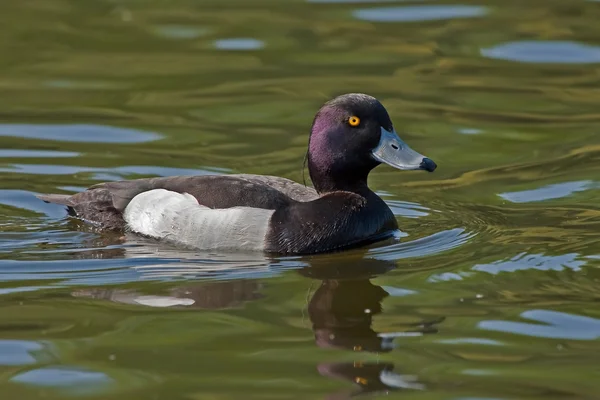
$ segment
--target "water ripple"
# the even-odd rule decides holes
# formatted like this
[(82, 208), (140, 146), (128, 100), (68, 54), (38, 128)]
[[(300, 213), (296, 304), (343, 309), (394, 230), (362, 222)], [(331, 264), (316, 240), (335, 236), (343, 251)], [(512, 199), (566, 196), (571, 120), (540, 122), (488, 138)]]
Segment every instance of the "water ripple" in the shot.
[(186, 40), (195, 39), (206, 35), (209, 31), (208, 29), (204, 28), (205, 29), (194, 26), (176, 25), (162, 25), (154, 27), (154, 30), (157, 35), (169, 39), (182, 40)]
[(566, 270), (579, 271), (586, 263), (578, 253), (572, 253), (554, 256), (546, 255), (540, 253), (536, 254), (530, 254), (526, 252), (522, 252), (511, 258), (500, 260), (485, 264), (475, 264), (470, 271), (465, 271), (447, 272), (431, 275), (428, 279), (429, 282), (440, 282), (459, 281), (474, 276), (476, 272), (484, 272), (493, 275), (497, 275), (501, 273), (512, 273), (520, 271), (536, 270), (541, 271), (562, 271)]
[(12, 149), (0, 149), (0, 158), (62, 158), (75, 157), (79, 156), (79, 153), (75, 152), (60, 151), (40, 150), (34, 150)]
[(250, 38), (229, 38), (227, 39), (222, 39), (214, 41), (214, 47), (220, 50), (256, 50), (261, 49), (265, 47), (265, 43), (261, 40)]
[(567, 41), (519, 41), (502, 44), (491, 48), (481, 50), (482, 55), (489, 58), (528, 63), (546, 63), (573, 64), (600, 63), (600, 47)]
[(575, 271), (580, 271), (582, 266), (587, 263), (582, 260), (578, 260), (580, 254), (574, 253), (566, 254), (555, 256), (546, 256), (542, 254), (529, 254), (523, 252), (506, 261), (498, 261), (487, 264), (477, 264), (472, 267), (472, 271), (482, 271), (494, 275), (504, 272), (512, 272), (526, 270), (532, 270), (550, 271), (548, 270), (561, 271), (567, 269)]
[(57, 218), (64, 217), (64, 210), (58, 210), (56, 206), (45, 203), (36, 198), (33, 192), (22, 190), (0, 190), (0, 205), (3, 205), (27, 210)]
[(216, 171), (205, 169), (195, 169), (140, 165), (136, 166), (126, 166), (114, 168), (105, 168), (78, 166), (74, 166), (43, 164), (9, 164), (9, 167), (0, 168), (0, 172), (7, 172), (38, 175), (72, 175), (82, 173), (95, 173), (92, 179), (99, 180), (118, 180), (127, 175), (144, 175), (163, 176), (186, 175), (212, 175), (223, 170)]
[(465, 229), (459, 228), (442, 231), (426, 237), (407, 242), (398, 243), (370, 250), (369, 256), (381, 260), (396, 260), (414, 257), (423, 257), (443, 252), (460, 246), (468, 242), (476, 234), (468, 232)]
[(0, 124), (0, 137), (3, 136), (54, 141), (76, 142), (83, 143), (140, 143), (154, 141), (162, 138), (163, 136), (157, 133), (143, 131), (135, 129), (100, 125), (80, 124), (48, 125), (20, 124)]
[[(69, 236), (62, 244), (54, 240), (52, 246), (38, 247), (38, 241), (48, 240), (43, 236), (28, 245), (15, 245), (12, 239), (10, 248), (19, 248), (20, 253), (34, 260), (0, 260), (0, 280), (5, 282), (26, 281), (46, 281), (50, 287), (62, 287), (76, 285), (108, 285), (147, 280), (158, 280), (162, 281), (190, 279), (226, 280), (275, 277), (287, 270), (298, 270), (316, 262), (297, 257), (271, 258), (261, 253), (248, 253), (236, 252), (220, 254), (175, 248), (160, 242), (141, 238), (133, 234), (125, 234), (125, 240), (116, 241), (110, 238), (106, 243), (90, 234), (80, 233), (78, 238)], [(415, 240), (376, 248), (356, 250), (367, 258), (377, 262), (432, 255), (460, 246), (474, 236), (463, 229), (453, 229)], [(72, 259), (61, 259), (68, 254)], [(413, 292), (402, 291), (402, 296)], [(401, 293), (390, 289), (396, 296)], [(365, 262), (358, 262), (359, 267)]]
[(404, 22), (427, 21), (442, 20), (460, 18), (464, 18), (481, 17), (487, 13), (487, 8), (482, 6), (452, 5), (425, 5), (421, 6), (409, 6), (391, 7), (373, 8), (356, 10), (353, 14), (356, 19), (372, 22)]
[(541, 201), (566, 197), (571, 195), (574, 193), (588, 190), (594, 188), (594, 182), (590, 180), (584, 180), (580, 181), (567, 182), (549, 185), (540, 188), (529, 190), (513, 192), (507, 192), (498, 194), (499, 197), (514, 203), (524, 203)]
[[(585, 340), (595, 340), (600, 338), (600, 321), (599, 319), (549, 310), (528, 310), (521, 314), (521, 318), (532, 320), (537, 324), (497, 320), (490, 320), (480, 321), (477, 326), (481, 329), (545, 338), (556, 339)], [(541, 326), (539, 323), (547, 324)]]
[(51, 366), (23, 372), (9, 379), (14, 382), (40, 387), (53, 388), (59, 388), (71, 393), (81, 395), (86, 394), (90, 394), (105, 390), (115, 384), (114, 380), (102, 372), (89, 370), (77, 367), (61, 366)]
[(22, 340), (0, 340), (0, 366), (15, 366), (28, 365), (51, 361), (56, 359), (55, 352), (47, 342), (41, 342)]
[(483, 338), (459, 338), (455, 339), (444, 339), (438, 340), (439, 343), (448, 344), (469, 344), (480, 345), (499, 346), (503, 345), (503, 343), (495, 340)]

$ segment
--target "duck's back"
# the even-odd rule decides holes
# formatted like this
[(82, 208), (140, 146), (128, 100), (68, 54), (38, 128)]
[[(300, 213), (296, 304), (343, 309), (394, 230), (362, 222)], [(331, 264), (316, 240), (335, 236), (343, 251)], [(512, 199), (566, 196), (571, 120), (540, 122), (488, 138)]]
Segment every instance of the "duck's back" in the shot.
[[(202, 206), (212, 209), (226, 209), (234, 207), (243, 207), (272, 210), (284, 207), (292, 202), (302, 202), (315, 200), (319, 196), (314, 189), (280, 177), (244, 174), (229, 175), (178, 176), (172, 177), (150, 178), (101, 183), (93, 186), (85, 191), (72, 195), (43, 195), (37, 196), (47, 202), (65, 205), (74, 216), (95, 224), (103, 229), (113, 229), (120, 230), (125, 228), (124, 212), (136, 196), (146, 192), (144, 197), (147, 204), (164, 199), (163, 193), (156, 190), (162, 189), (179, 194), (189, 194)], [(153, 200), (153, 193), (157, 194)]]

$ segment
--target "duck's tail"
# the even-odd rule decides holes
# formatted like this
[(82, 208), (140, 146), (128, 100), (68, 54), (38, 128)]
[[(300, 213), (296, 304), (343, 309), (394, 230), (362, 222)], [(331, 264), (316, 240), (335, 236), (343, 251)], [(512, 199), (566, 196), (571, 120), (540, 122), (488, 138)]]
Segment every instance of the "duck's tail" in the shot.
[(72, 206), (71, 195), (53, 194), (40, 194), (35, 196), (47, 203), (51, 203), (68, 206)]

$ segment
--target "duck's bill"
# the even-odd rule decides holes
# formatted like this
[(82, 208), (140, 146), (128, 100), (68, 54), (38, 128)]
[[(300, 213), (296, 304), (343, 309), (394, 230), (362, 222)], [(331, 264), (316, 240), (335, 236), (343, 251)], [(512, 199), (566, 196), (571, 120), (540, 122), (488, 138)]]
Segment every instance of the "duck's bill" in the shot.
[(415, 151), (402, 141), (395, 131), (391, 132), (381, 127), (381, 136), (379, 144), (372, 152), (374, 158), (378, 161), (384, 163), (401, 170), (424, 170), (432, 172), (436, 169), (437, 165), (430, 159)]

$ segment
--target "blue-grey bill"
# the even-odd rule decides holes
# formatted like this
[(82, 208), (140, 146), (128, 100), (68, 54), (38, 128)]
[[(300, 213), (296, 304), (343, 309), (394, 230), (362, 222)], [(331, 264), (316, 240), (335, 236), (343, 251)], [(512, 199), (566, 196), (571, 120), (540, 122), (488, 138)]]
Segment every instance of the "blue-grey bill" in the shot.
[(404, 142), (400, 138), (395, 131), (391, 132), (381, 127), (381, 135), (379, 144), (372, 151), (373, 157), (378, 161), (384, 163), (401, 170), (418, 170), (422, 169), (432, 172), (437, 166), (432, 160), (413, 150)]

